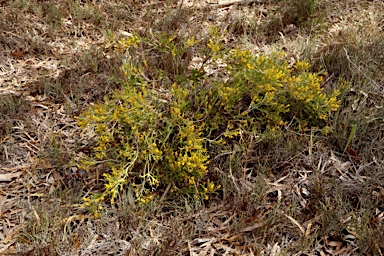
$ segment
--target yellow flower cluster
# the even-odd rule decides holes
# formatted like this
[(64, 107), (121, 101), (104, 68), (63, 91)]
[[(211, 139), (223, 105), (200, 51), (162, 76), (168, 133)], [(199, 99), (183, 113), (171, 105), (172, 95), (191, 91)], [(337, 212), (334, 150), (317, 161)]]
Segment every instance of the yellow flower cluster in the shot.
[(171, 172), (176, 174), (175, 178), (182, 182), (186, 182), (186, 184), (190, 185), (194, 188), (198, 185), (200, 180), (206, 175), (207, 171), (207, 166), (209, 157), (206, 150), (203, 145), (203, 139), (199, 136), (201, 136), (201, 132), (194, 125), (191, 121), (184, 120), (184, 124), (179, 128), (178, 134), (176, 138), (178, 142), (178, 148), (170, 149), (171, 153), (166, 156), (168, 162), (171, 169)]
[[(249, 51), (243, 50), (233, 50), (228, 57), (228, 71), (232, 79), (221, 87), (220, 97), (230, 98), (230, 93), (224, 93), (230, 86), (230, 90), (240, 92), (236, 95), (242, 99), (248, 97), (252, 99), (248, 106), (241, 115), (243, 118), (247, 117), (252, 119), (251, 112), (257, 120), (250, 120), (250, 123), (257, 124), (264, 123), (270, 132), (273, 132), (284, 124), (290, 121), (284, 118), (295, 116), (298, 126), (304, 129), (317, 119), (325, 120), (328, 119), (329, 113), (338, 109), (339, 105), (337, 98), (339, 92), (335, 91), (329, 96), (324, 93), (321, 87), (322, 81), (322, 77), (314, 73), (308, 72), (310, 66), (307, 62), (301, 61), (297, 61), (291, 69), (286, 61), (279, 60), (279, 54), (270, 57), (262, 56), (253, 56)], [(231, 109), (240, 104), (235, 100), (236, 104), (231, 104), (230, 100), (226, 100), (226, 105), (225, 110)], [(255, 125), (256, 130), (260, 125)], [(294, 70), (296, 75), (292, 74)], [(303, 118), (308, 120), (299, 120)], [(285, 113), (292, 113), (288, 115)]]
[(127, 38), (121, 39), (123, 40), (118, 41), (119, 46), (121, 49), (125, 49), (131, 46), (136, 47), (138, 46), (141, 41), (141, 39), (139, 35), (133, 35)]

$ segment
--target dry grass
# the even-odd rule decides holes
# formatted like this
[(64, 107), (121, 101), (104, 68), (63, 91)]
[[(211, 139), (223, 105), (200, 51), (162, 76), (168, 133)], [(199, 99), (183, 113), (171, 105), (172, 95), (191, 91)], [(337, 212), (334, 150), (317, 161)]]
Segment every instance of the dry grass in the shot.
[[(219, 5), (197, 1), (148, 1), (144, 3), (116, 1), (52, 1), (1, 1), (0, 10), (0, 112), (0, 207), (1, 211), (0, 252), (4, 255), (297, 255), (382, 255), (384, 251), (384, 140), (384, 93), (384, 7), (381, 1), (304, 1), (305, 7), (296, 0), (273, 1), (264, 3)], [(122, 56), (112, 50), (114, 42), (133, 32), (144, 34), (154, 30), (177, 35), (189, 34), (204, 38), (210, 24), (227, 30), (225, 42), (229, 47), (236, 45), (251, 49), (257, 53), (268, 53), (275, 50), (284, 50), (290, 63), (302, 58), (310, 60), (313, 70), (325, 69), (324, 88), (331, 89), (345, 81), (351, 85), (343, 91), (342, 107), (330, 122), (334, 132), (328, 137), (311, 134), (300, 134), (287, 130), (283, 137), (263, 143), (246, 144), (211, 161), (211, 178), (222, 184), (222, 190), (210, 202), (198, 202), (190, 198), (175, 198), (170, 195), (164, 200), (156, 199), (147, 205), (136, 206), (128, 190), (122, 194), (116, 205), (104, 207), (102, 218), (94, 219), (86, 210), (79, 207), (85, 195), (102, 187), (102, 181), (96, 173), (84, 173), (71, 163), (76, 153), (90, 151), (86, 134), (81, 134), (75, 119), (88, 105), (101, 100), (120, 86)]]

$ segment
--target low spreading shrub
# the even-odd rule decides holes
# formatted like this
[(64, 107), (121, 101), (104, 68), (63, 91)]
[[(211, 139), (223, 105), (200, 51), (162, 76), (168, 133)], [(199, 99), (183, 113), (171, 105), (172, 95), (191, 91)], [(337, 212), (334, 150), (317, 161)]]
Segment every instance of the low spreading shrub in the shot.
[[(227, 50), (221, 42), (220, 32), (212, 28), (209, 40), (197, 40), (193, 37), (180, 37), (152, 34), (144, 36), (135, 35), (119, 42), (117, 49), (127, 54), (126, 61), (122, 68), (126, 77), (123, 82), (123, 88), (111, 96), (105, 98), (104, 102), (91, 107), (79, 117), (78, 122), (82, 129), (94, 132), (95, 147), (91, 156), (83, 157), (79, 166), (90, 171), (95, 165), (103, 164), (105, 168), (105, 188), (102, 192), (85, 199), (85, 205), (97, 210), (107, 198), (113, 204), (121, 189), (130, 189), (138, 202), (144, 203), (150, 201), (157, 191), (172, 187), (171, 192), (191, 195), (205, 200), (221, 186), (206, 178), (209, 171), (209, 159), (236, 144), (240, 137), (245, 138), (256, 137), (260, 139), (278, 135), (287, 127), (304, 132), (313, 127), (318, 127), (324, 132), (328, 131), (327, 120), (330, 113), (338, 108), (337, 91), (326, 94), (321, 87), (322, 79), (318, 74), (309, 72), (309, 63), (299, 61), (291, 68), (279, 53), (272, 56), (254, 55), (250, 51), (237, 49)], [(202, 57), (200, 62), (191, 62), (193, 55)]]

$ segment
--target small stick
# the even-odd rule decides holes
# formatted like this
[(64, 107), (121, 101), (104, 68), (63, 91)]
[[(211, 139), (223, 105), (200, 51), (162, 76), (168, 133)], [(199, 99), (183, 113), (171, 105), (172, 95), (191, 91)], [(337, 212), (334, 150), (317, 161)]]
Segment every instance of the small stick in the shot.
[(217, 8), (226, 7), (231, 5), (240, 4), (247, 4), (249, 5), (253, 3), (260, 4), (266, 3), (269, 1), (267, 0), (233, 0), (235, 1), (231, 1), (222, 3), (214, 4), (214, 7), (219, 7)]

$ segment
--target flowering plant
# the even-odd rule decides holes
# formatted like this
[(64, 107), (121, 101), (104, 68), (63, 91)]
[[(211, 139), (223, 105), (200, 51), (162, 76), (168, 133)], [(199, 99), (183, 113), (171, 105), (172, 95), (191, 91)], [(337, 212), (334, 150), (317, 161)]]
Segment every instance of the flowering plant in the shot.
[[(128, 54), (126, 61), (122, 67), (125, 77), (122, 89), (101, 103), (91, 107), (79, 117), (79, 125), (84, 129), (91, 129), (95, 135), (95, 145), (93, 155), (83, 159), (79, 165), (82, 169), (90, 170), (99, 163), (103, 163), (107, 170), (104, 174), (105, 180), (105, 191), (85, 199), (85, 205), (97, 210), (101, 207), (100, 203), (107, 199), (113, 204), (119, 192), (127, 186), (133, 190), (137, 202), (148, 203), (159, 189), (172, 186), (171, 192), (189, 194), (204, 200), (221, 187), (207, 178), (209, 171), (209, 159), (226, 147), (228, 143), (236, 143), (236, 139), (240, 134), (257, 135), (274, 135), (287, 125), (304, 132), (314, 126), (327, 130), (326, 121), (330, 113), (339, 107), (337, 90), (328, 95), (321, 88), (322, 78), (317, 74), (309, 72), (309, 63), (298, 61), (292, 68), (278, 54), (268, 57), (263, 55), (257, 56), (246, 50), (226, 50), (222, 44), (218, 30), (214, 29), (210, 31), (210, 38), (200, 52), (203, 58), (200, 68), (193, 68), (188, 58), (201, 43), (193, 37), (179, 38), (162, 35), (150, 35), (146, 38), (135, 35), (119, 42), (117, 49)], [(220, 67), (220, 76), (212, 77), (205, 73), (208, 64), (211, 68)]]

